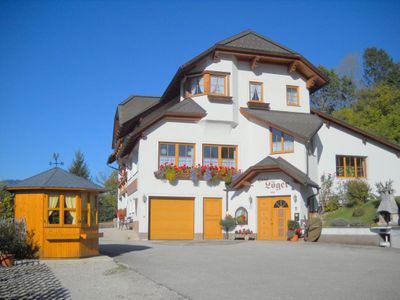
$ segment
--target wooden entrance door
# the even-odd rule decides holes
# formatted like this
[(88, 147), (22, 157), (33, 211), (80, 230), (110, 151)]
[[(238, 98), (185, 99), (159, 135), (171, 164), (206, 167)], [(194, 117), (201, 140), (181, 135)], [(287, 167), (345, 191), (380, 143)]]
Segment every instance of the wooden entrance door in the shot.
[(258, 239), (263, 240), (285, 240), (287, 231), (287, 223), (290, 218), (290, 196), (280, 196), (276, 197), (262, 197), (258, 198)]
[(206, 239), (222, 239), (222, 230), (220, 225), (220, 221), (222, 217), (222, 198), (204, 198), (203, 205), (203, 237), (206, 241)]

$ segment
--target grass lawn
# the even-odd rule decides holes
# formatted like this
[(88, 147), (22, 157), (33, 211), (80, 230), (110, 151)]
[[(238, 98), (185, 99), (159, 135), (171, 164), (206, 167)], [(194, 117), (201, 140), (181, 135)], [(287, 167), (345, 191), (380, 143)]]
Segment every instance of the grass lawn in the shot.
[(337, 219), (342, 219), (347, 221), (348, 223), (353, 224), (368, 226), (373, 223), (374, 223), (374, 219), (377, 211), (377, 208), (379, 204), (379, 200), (371, 200), (366, 203), (362, 206), (365, 211), (364, 215), (359, 217), (354, 217), (352, 216), (354, 208), (342, 207), (335, 211), (323, 214), (322, 216), (324, 227), (330, 227), (332, 220)]

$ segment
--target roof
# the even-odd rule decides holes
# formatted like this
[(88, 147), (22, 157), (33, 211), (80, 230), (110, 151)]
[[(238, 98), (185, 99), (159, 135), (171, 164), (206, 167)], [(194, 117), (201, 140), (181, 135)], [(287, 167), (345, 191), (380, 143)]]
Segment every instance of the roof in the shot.
[(159, 103), (161, 97), (146, 96), (142, 96), (134, 95), (129, 97), (118, 105), (117, 111), (120, 124), (121, 125), (134, 118), (138, 116), (145, 111), (150, 108)]
[(240, 33), (216, 43), (211, 47), (179, 67), (177, 71), (162, 96), (162, 99), (170, 99), (179, 96), (180, 82), (186, 72), (190, 71), (199, 61), (217, 51), (240, 52), (246, 53), (255, 57), (259, 55), (272, 56), (284, 58), (280, 60), (283, 63), (289, 64), (294, 61), (301, 62), (302, 66), (298, 66), (299, 69), (308, 70), (314, 74), (318, 80), (317, 84), (314, 87), (310, 88), (310, 92), (314, 92), (329, 82), (329, 80), (327, 76), (300, 54), (279, 44), (264, 36), (251, 30), (247, 30)]
[(256, 120), (267, 125), (283, 131), (287, 133), (291, 134), (304, 140), (309, 141), (318, 131), (323, 123), (321, 119), (316, 115), (304, 113), (300, 113), (279, 111), (274, 111), (255, 109), (245, 108), (241, 107), (240, 110), (242, 114), (246, 117), (250, 119)]
[(276, 158), (268, 156), (262, 160), (249, 168), (231, 183), (231, 187), (236, 188), (240, 188), (244, 186), (245, 182), (249, 182), (255, 177), (260, 174), (271, 172), (275, 172), (279, 171), (283, 172), (292, 178), (297, 182), (301, 184), (317, 188), (319, 188), (319, 185), (310, 179), (307, 175), (297, 168), (282, 158), (280, 157)]
[[(127, 135), (121, 149), (119, 153), (118, 152), (119, 157), (123, 157), (128, 154), (133, 148), (137, 141), (141, 136), (142, 132), (161, 120), (167, 118), (179, 119), (182, 118), (186, 119), (188, 118), (196, 120), (202, 118), (206, 115), (206, 111), (198, 104), (191, 98), (187, 98), (181, 101), (177, 98), (172, 101), (163, 103), (163, 105), (154, 110), (147, 115), (143, 117), (143, 118), (134, 129), (132, 132)], [(112, 163), (116, 158), (116, 153), (114, 152), (108, 159), (108, 163)]]
[(247, 30), (228, 38), (216, 43), (216, 45), (222, 45), (237, 48), (259, 50), (273, 53), (288, 54), (297, 54), (297, 53), (273, 41), (268, 38), (261, 35), (251, 30)]
[(86, 190), (102, 192), (106, 190), (102, 187), (90, 181), (83, 178), (70, 173), (60, 168), (56, 167), (43, 172), (26, 179), (10, 185), (6, 187), (9, 190), (18, 190), (41, 189), (67, 189)]
[(351, 125), (328, 114), (320, 111), (316, 109), (311, 109), (311, 113), (318, 116), (319, 117), (324, 120), (328, 123), (330, 122), (347, 129), (357, 134), (361, 135), (364, 139), (372, 141), (377, 143), (393, 151), (399, 156), (400, 154), (400, 145), (389, 141), (383, 138), (377, 136), (359, 128)]

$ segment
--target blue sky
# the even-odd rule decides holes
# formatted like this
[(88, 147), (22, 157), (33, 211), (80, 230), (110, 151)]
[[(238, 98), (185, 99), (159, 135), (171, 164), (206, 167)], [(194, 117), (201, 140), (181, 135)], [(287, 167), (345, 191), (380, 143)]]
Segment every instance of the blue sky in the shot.
[(316, 65), (322, 64), (328, 67), (336, 67), (347, 54), (352, 53), (361, 54), (364, 48), (374, 46), (385, 49), (396, 61), (400, 61), (400, 1), (116, 1), (0, 1), (0, 179), (22, 179), (47, 169), (53, 152), (57, 152), (67, 168), (78, 148), (85, 154), (92, 176), (111, 172), (105, 162), (111, 151), (111, 143), (113, 120), (117, 104), (132, 94), (161, 95), (179, 66), (220, 40), (250, 28), (302, 54)]

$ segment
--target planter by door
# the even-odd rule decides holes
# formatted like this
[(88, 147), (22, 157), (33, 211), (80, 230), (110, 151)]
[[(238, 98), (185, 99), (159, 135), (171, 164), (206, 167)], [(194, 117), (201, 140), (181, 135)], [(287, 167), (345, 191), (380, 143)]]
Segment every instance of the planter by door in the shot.
[(3, 267), (12, 267), (14, 263), (14, 254), (0, 254), (0, 259), (2, 268)]

